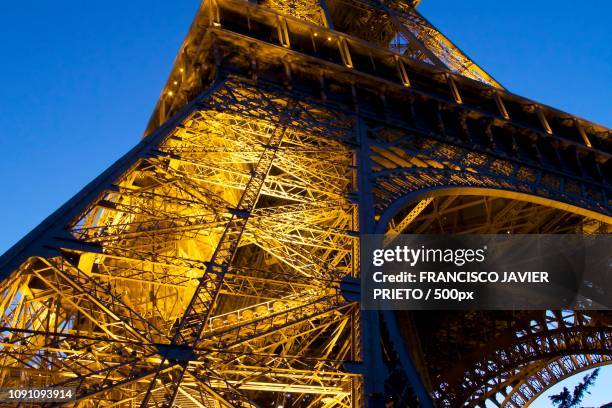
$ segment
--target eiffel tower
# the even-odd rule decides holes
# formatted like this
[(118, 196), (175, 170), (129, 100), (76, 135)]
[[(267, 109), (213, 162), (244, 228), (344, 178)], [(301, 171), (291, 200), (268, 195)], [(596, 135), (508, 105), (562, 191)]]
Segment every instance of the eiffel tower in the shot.
[(612, 226), (611, 162), (611, 130), (509, 92), (416, 11), (417, 0), (204, 0), (181, 48), (141, 142), (0, 257), (2, 321), (0, 387), (70, 387), (81, 407), (446, 407), (525, 406), (558, 381), (580, 371), (612, 362), (612, 314), (601, 311), (466, 311), (378, 312), (359, 309), (360, 238), (362, 234), (481, 233), (608, 233)]

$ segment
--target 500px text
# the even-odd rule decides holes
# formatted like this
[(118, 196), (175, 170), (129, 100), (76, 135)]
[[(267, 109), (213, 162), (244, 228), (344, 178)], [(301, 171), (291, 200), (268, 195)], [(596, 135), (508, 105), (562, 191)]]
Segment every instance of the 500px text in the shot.
[(466, 300), (474, 300), (474, 292), (470, 291), (462, 291), (457, 289), (441, 288), (427, 289), (426, 291), (417, 288), (411, 289), (396, 288), (394, 289), (373, 289), (373, 299), (377, 300), (454, 300), (460, 302)]

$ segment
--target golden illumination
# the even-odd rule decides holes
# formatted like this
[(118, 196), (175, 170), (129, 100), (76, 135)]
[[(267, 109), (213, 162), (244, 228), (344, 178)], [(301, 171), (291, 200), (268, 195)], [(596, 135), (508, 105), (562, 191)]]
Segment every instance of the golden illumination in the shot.
[[(510, 94), (431, 25), (407, 2), (288, 0), (204, 0), (159, 99), (146, 134), (140, 144), (75, 197), (34, 234), (0, 282), (2, 318), (0, 387), (62, 386), (76, 389), (75, 406), (242, 408), (269, 407), (362, 408), (394, 385), (407, 396), (418, 390), (405, 374), (413, 362), (405, 356), (412, 353), (425, 398), (433, 390), (446, 399), (444, 378), (451, 357), (431, 371), (411, 322), (395, 333), (377, 312), (360, 310), (358, 299), (362, 233), (382, 232), (387, 244), (403, 233), (596, 233), (609, 232), (612, 219), (606, 211), (601, 187), (580, 176), (538, 167), (542, 157), (520, 155), (561, 153), (571, 142), (559, 138), (558, 131), (567, 121), (576, 135), (570, 160), (591, 160), (592, 167), (566, 166), (599, 170), (601, 137), (592, 125)], [(535, 365), (526, 363), (497, 372), (492, 364), (475, 364), (474, 397), (481, 406), (492, 401), (476, 391), (486, 388), (494, 396), (500, 383), (506, 399), (558, 361), (549, 356)], [(443, 352), (458, 353), (463, 329), (441, 327), (440, 339), (457, 342)], [(588, 351), (588, 359), (573, 362), (567, 373), (611, 362)], [(392, 334), (416, 337), (405, 354)], [(512, 121), (530, 115), (538, 129)], [(496, 363), (508, 354), (498, 354), (487, 361)], [(491, 320), (491, 332), (505, 325)], [(536, 350), (533, 344), (508, 350)], [(516, 406), (529, 404), (530, 393)], [(384, 356), (374, 360), (377, 347)], [(580, 316), (580, 325), (593, 323)]]

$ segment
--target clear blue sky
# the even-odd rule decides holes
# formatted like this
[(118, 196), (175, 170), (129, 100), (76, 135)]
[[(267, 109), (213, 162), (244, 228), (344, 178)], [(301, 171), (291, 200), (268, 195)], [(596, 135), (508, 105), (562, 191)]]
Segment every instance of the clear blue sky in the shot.
[[(0, 2), (0, 79), (0, 147), (4, 153), (0, 162), (0, 173), (4, 193), (0, 203), (0, 212), (4, 215), (0, 235), (0, 254), (125, 152), (139, 140), (179, 47), (198, 6), (197, 0), (139, 0), (98, 2), (30, 0)], [(473, 0), (460, 1), (423, 0), (419, 10), (510, 90), (603, 124), (612, 125), (612, 53), (611, 2), (600, 0), (578, 3), (572, 0), (503, 1)]]
[[(3, 153), (0, 163), (0, 177), (3, 183), (0, 212), (3, 216), (0, 233), (0, 254), (137, 142), (140, 138), (171, 65), (198, 5), (197, 0), (137, 0), (100, 2), (31, 0), (0, 2), (0, 79), (0, 147)], [(579, 2), (572, 0), (501, 1), (481, 0), (452, 1), (444, 0), (423, 0), (419, 10), (509, 90), (612, 127), (612, 30), (610, 22), (612, 3), (606, 0)], [(612, 384), (612, 369), (598, 381), (601, 399), (612, 400), (612, 392), (602, 384)]]

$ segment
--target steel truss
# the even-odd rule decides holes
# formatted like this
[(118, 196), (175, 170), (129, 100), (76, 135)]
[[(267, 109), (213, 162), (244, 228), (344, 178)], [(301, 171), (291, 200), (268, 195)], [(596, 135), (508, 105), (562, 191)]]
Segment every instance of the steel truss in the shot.
[[(612, 359), (612, 331), (609, 311), (524, 311), (506, 312), (478, 311), (456, 312), (400, 312), (396, 314), (402, 337), (394, 342), (407, 345), (418, 369), (439, 405), (452, 407), (458, 405), (516, 407), (528, 405), (544, 391), (562, 379), (581, 371), (610, 363)], [(404, 233), (459, 233), (463, 234), (534, 233), (610, 233), (612, 224), (590, 219), (554, 206), (546, 206), (527, 201), (500, 197), (490, 191), (477, 195), (440, 194), (417, 202), (397, 213), (389, 224), (390, 237), (396, 234), (399, 226)], [(451, 367), (449, 361), (455, 362)]]
[[(345, 300), (338, 291), (341, 277), (357, 275), (356, 205), (346, 198), (351, 186), (353, 155), (349, 147), (353, 122), (334, 113), (320, 114), (306, 102), (282, 98), (259, 89), (228, 81), (189, 114), (119, 178), (105, 181), (96, 199), (65, 226), (82, 248), (58, 246), (55, 257), (31, 257), (3, 283), (3, 385), (48, 384), (76, 387), (79, 402), (90, 404), (212, 406), (251, 406), (264, 397), (304, 405), (349, 405), (359, 391), (360, 377), (345, 371), (341, 363), (359, 359), (355, 322), (358, 317), (356, 303)], [(330, 140), (322, 131), (331, 125), (339, 137)], [(259, 111), (245, 116), (246, 104), (257, 104)]]
[[(509, 407), (524, 406), (551, 385), (573, 373), (611, 362), (610, 314), (570, 312), (383, 314), (359, 310), (360, 233), (386, 233), (389, 241), (401, 233), (608, 233), (611, 225), (610, 130), (508, 92), (413, 9), (417, 1), (371, 0), (278, 1), (204, 0), (155, 109), (145, 139), (0, 258), (1, 283), (0, 386), (73, 386), (79, 406), (283, 407), (444, 406), (496, 404)], [(446, 370), (452, 360), (457, 369)]]

